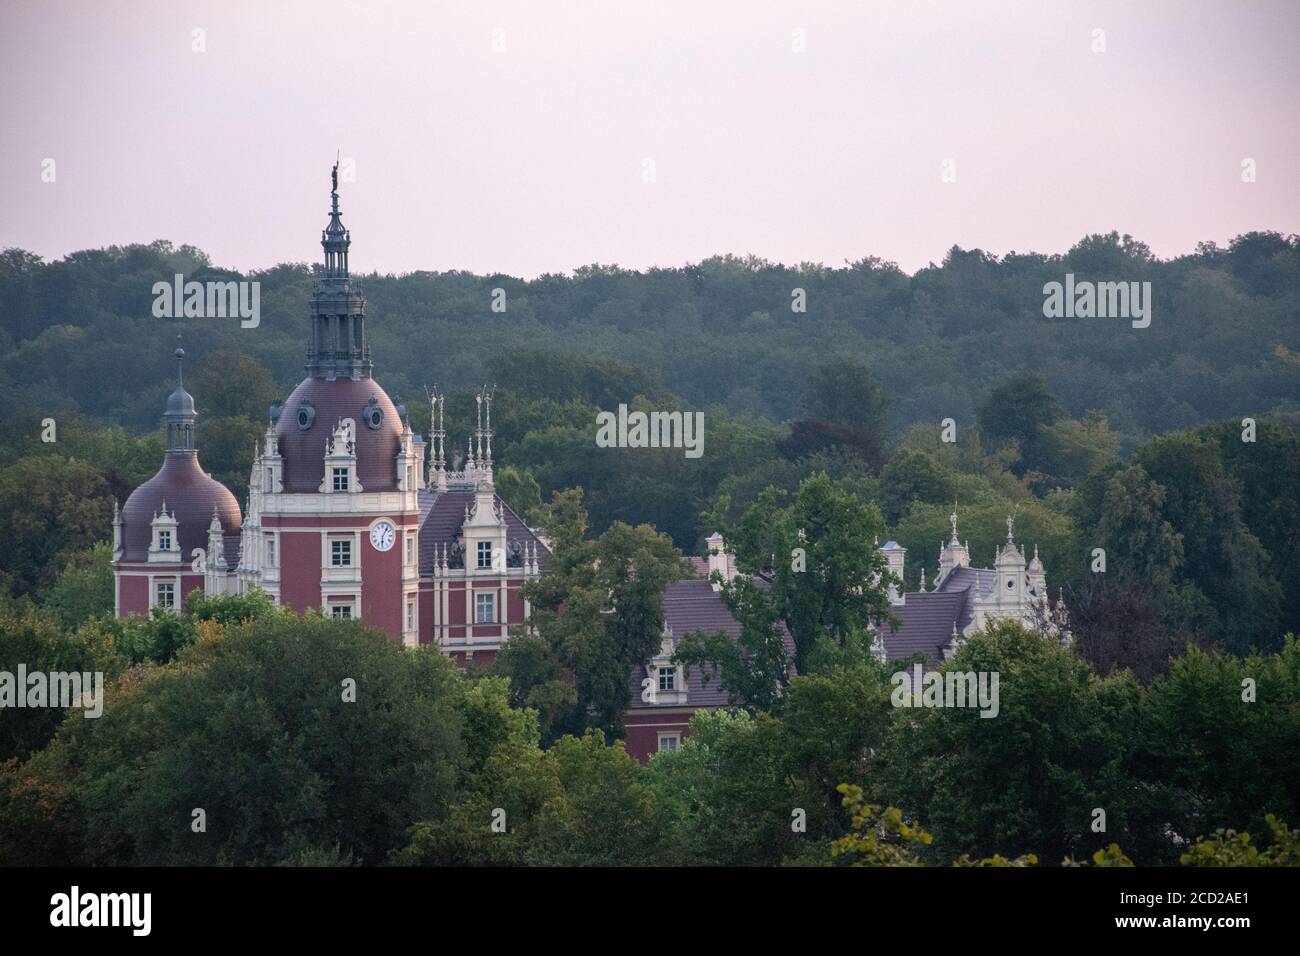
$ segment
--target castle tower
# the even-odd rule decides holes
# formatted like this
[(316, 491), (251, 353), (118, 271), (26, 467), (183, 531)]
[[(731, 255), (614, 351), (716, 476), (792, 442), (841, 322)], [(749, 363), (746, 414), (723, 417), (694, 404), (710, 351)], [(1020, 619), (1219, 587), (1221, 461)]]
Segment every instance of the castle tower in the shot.
[[(163, 415), (168, 443), (160, 472), (136, 489), (114, 519), (115, 611), (120, 616), (148, 613), (155, 607), (179, 610), (188, 591), (203, 587), (214, 543), (220, 539), (222, 548), (240, 534), (242, 518), (238, 503), (228, 489), (202, 470), (197, 454), (197, 411), (193, 397), (183, 388), (183, 349), (176, 348), (177, 384), (167, 401)], [(220, 533), (213, 533), (214, 522)]]
[(423, 463), (416, 460), (416, 444), (405, 415), (372, 378), (373, 365), (366, 335), (364, 297), (349, 276), (350, 234), (340, 218), (337, 163), (332, 171), (329, 217), (321, 236), (323, 259), (311, 298), (305, 376), (283, 405), (271, 406), (270, 423), (252, 472), (249, 522), (259, 539), (245, 541), (241, 563), (244, 586), (260, 586), (280, 603), (301, 611), (313, 608), (336, 618), (362, 619), (410, 645), (418, 642), (418, 494), (423, 485)]

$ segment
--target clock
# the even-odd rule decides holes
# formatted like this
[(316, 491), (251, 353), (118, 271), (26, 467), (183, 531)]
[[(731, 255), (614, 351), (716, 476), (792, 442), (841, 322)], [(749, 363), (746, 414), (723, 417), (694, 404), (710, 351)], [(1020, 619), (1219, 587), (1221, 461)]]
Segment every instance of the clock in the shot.
[(387, 521), (380, 521), (372, 526), (369, 533), (370, 542), (377, 551), (384, 552), (392, 548), (396, 539), (395, 525)]

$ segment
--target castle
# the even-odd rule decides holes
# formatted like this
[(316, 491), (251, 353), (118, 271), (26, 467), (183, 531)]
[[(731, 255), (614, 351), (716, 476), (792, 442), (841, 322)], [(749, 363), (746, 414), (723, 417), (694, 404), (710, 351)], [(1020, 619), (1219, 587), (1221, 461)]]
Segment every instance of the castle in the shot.
[[(183, 349), (177, 349), (177, 385), (165, 405), (166, 453), (160, 472), (136, 489), (112, 518), (115, 610), (118, 617), (180, 607), (189, 591), (233, 595), (259, 587), (278, 605), (366, 622), (408, 646), (435, 644), (460, 664), (490, 663), (507, 639), (509, 626), (528, 620), (531, 611), (520, 588), (545, 570), (550, 554), (541, 535), (528, 527), (495, 492), (490, 391), (477, 395), (477, 421), (461, 471), (450, 471), (444, 426), (445, 398), (432, 393), (430, 442), (414, 434), (404, 406), (395, 404), (373, 378), (363, 295), (349, 275), (350, 234), (341, 223), (336, 166), (328, 223), (320, 238), (325, 258), (311, 297), (305, 376), (282, 405), (273, 405), (253, 464), (246, 509), (199, 465), (194, 398), (183, 387)], [(1031, 562), (1013, 542), (1012, 527), (992, 569), (971, 568), (968, 548), (958, 542), (954, 513), (952, 538), (941, 550), (936, 588), (905, 594), (890, 588), (892, 623), (881, 627), (876, 653), (891, 660), (923, 653), (928, 661), (948, 657), (962, 638), (995, 617), (1029, 621), (1046, 600), (1046, 574), (1036, 552)], [(681, 744), (692, 712), (727, 705), (727, 692), (671, 660), (678, 640), (693, 631), (740, 633), (711, 576), (730, 581), (737, 571), (721, 537), (715, 533), (693, 579), (671, 583), (664, 595), (665, 630), (660, 654), (629, 675), (631, 694), (625, 721), (627, 750), (640, 759)], [(905, 550), (892, 541), (882, 547), (891, 573), (901, 581)]]
[(249, 496), (244, 513), (229, 491), (204, 472), (198, 462), (195, 403), (180, 379), (166, 406), (167, 450), (162, 470), (134, 491), (113, 519), (117, 614), (148, 613), (153, 607), (180, 607), (187, 593), (198, 587), (211, 594), (241, 593), (257, 586), (278, 603), (302, 611), (313, 608), (336, 618), (361, 618), (407, 645), (436, 643), (462, 663), (477, 655), (490, 661), (507, 637), (508, 627), (529, 615), (520, 585), (541, 573), (549, 554), (541, 541), (494, 492), (490, 393), (478, 395), (478, 421), (462, 471), (449, 470), (442, 398), (432, 395), (431, 450), (411, 429), (405, 407), (396, 405), (373, 378), (363, 295), (349, 276), (350, 234), (341, 223), (336, 172), (329, 220), (321, 239), (325, 260), (312, 295), (305, 377), (283, 405), (271, 406), (268, 426), (251, 471)]

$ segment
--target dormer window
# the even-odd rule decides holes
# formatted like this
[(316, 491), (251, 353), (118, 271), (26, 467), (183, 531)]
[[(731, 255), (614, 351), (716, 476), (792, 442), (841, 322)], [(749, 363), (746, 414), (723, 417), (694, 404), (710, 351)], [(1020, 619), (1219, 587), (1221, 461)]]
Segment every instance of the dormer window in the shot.
[(170, 530), (160, 530), (158, 533), (158, 549), (165, 551), (171, 550), (171, 534)]
[(668, 667), (662, 667), (658, 669), (658, 686), (660, 692), (671, 692), (676, 690), (676, 672), (674, 668)]
[(332, 468), (332, 487), (334, 492), (347, 492), (349, 489), (349, 476), (347, 468), (336, 468)]
[(492, 545), (490, 542), (482, 541), (477, 543), (477, 567), (480, 569), (487, 569), (492, 567)]

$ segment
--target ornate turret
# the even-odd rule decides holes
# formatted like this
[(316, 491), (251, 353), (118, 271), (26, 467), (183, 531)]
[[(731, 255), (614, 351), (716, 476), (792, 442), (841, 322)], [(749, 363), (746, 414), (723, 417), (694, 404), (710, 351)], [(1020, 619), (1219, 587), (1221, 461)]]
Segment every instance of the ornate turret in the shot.
[(332, 169), (332, 184), (330, 219), (322, 234), (321, 244), (324, 251), (324, 267), (317, 280), (311, 299), (311, 332), (307, 353), (306, 371), (309, 377), (321, 377), (331, 380), (341, 377), (356, 380), (370, 377), (373, 365), (365, 335), (365, 303), (360, 291), (352, 287), (349, 275), (350, 232), (342, 225), (338, 199), (338, 163)]
[(169, 396), (166, 406), (164, 418), (167, 431), (167, 454), (194, 454), (196, 449), (195, 436), (195, 427), (197, 415), (193, 397), (183, 387), (183, 361), (185, 353), (183, 348), (178, 347), (174, 352), (178, 365), (177, 389)]
[(951, 529), (951, 536), (947, 543), (940, 546), (938, 576), (935, 584), (941, 583), (956, 568), (970, 566), (970, 560), (969, 549), (958, 540), (956, 504), (954, 509), (949, 518)]
[(415, 489), (417, 482), (406, 480), (408, 460), (398, 461), (400, 454), (409, 459), (414, 451), (404, 448), (402, 414), (372, 376), (373, 364), (365, 333), (365, 299), (349, 276), (350, 232), (342, 225), (338, 192), (338, 163), (333, 167), (330, 218), (320, 237), (325, 264), (318, 268), (310, 303), (311, 316), (307, 350), (306, 376), (285, 401), (272, 408), (271, 421), (275, 442), (272, 451), (280, 458), (268, 481), (263, 464), (260, 487), (273, 494), (335, 492), (333, 473), (327, 473), (325, 458), (334, 448), (331, 434), (342, 420), (352, 421), (349, 456), (353, 458), (348, 490), (374, 492)]
[(225, 534), (237, 534), (241, 525), (241, 513), (238, 504), (229, 490), (203, 471), (198, 459), (196, 426), (197, 414), (194, 399), (183, 386), (183, 349), (177, 348), (174, 354), (178, 362), (177, 385), (167, 400), (163, 417), (167, 434), (167, 448), (161, 470), (131, 494), (115, 519), (114, 535), (116, 560), (120, 562), (189, 562), (195, 550), (206, 548), (210, 521), (215, 509)]

